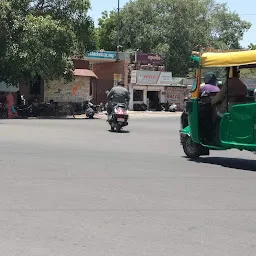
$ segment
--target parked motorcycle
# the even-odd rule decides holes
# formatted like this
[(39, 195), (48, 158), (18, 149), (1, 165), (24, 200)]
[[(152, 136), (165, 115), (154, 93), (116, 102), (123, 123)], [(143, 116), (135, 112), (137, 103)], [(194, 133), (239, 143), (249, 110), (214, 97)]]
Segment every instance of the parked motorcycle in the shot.
[(0, 119), (7, 119), (8, 117), (8, 112), (6, 107), (5, 104), (1, 103), (0, 104)]
[(120, 132), (122, 128), (128, 125), (128, 118), (129, 118), (127, 106), (126, 104), (119, 103), (115, 106), (114, 107), (112, 112), (108, 117), (108, 121), (111, 127), (111, 131), (115, 131)]
[(17, 111), (19, 117), (23, 118), (27, 118), (33, 116), (33, 106), (31, 105), (29, 106), (15, 106), (15, 110)]
[(90, 119), (93, 119), (95, 114), (95, 112), (93, 108), (92, 109), (93, 104), (89, 101), (86, 101), (84, 107), (86, 116)]
[(177, 105), (175, 104), (171, 104), (169, 107), (169, 111), (172, 112), (176, 112), (177, 110)]

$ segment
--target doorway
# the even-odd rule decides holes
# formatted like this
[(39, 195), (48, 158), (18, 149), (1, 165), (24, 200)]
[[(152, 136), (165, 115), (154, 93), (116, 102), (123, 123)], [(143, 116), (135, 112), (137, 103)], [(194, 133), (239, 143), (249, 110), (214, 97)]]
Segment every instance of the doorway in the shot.
[(149, 110), (158, 110), (159, 108), (160, 103), (159, 96), (159, 91), (148, 91), (147, 94), (148, 103), (149, 107)]

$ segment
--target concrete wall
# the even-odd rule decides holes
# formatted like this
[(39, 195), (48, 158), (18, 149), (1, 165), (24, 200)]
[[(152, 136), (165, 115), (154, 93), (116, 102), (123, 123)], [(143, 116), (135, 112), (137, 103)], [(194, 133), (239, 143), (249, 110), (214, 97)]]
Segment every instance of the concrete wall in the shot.
[[(58, 102), (64, 102), (62, 103), (73, 102), (82, 102), (89, 99), (90, 89), (90, 78), (88, 77), (80, 77), (76, 76), (75, 81), (68, 83), (63, 82), (65, 81), (53, 81), (46, 83), (45, 82), (44, 91), (44, 100), (45, 102), (49, 102), (51, 100)], [(74, 96), (72, 92), (73, 91), (75, 92)]]

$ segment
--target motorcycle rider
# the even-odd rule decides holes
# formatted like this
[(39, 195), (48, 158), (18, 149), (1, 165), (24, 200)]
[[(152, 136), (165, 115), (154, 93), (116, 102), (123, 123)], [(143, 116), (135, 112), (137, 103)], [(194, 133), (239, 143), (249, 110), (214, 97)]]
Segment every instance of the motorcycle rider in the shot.
[(113, 110), (114, 106), (115, 106), (119, 103), (121, 103), (128, 104), (130, 100), (130, 96), (128, 91), (125, 87), (124, 89), (124, 83), (123, 81), (119, 81), (117, 86), (112, 88), (108, 94), (107, 97), (109, 102), (108, 103), (107, 110), (108, 116), (110, 116)]

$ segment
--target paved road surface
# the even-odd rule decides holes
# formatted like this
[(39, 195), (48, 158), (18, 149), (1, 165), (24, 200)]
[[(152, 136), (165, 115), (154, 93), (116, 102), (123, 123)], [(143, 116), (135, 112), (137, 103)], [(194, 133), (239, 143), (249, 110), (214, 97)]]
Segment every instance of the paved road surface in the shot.
[(138, 256), (221, 256), (256, 256), (256, 248), (256, 158), (253, 154), (234, 151), (213, 153), (210, 157), (203, 158), (200, 163), (191, 162), (184, 158), (179, 142), (177, 131), (180, 125), (176, 116), (166, 118), (134, 119), (128, 128), (129, 132), (118, 134), (108, 132), (108, 127), (105, 120), (20, 120), (0, 121), (1, 136), (0, 146), (0, 254), (6, 256)]

